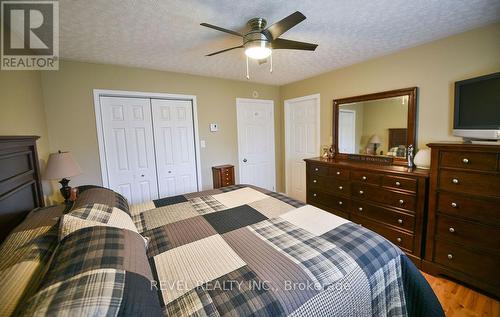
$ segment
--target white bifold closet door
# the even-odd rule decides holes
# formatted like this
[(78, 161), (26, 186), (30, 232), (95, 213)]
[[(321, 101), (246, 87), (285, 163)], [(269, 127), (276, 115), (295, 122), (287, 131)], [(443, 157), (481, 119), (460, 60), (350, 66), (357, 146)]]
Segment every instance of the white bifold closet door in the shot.
[(160, 197), (170, 196), (197, 191), (196, 157), (194, 143), (194, 130), (192, 104), (189, 100), (181, 100), (151, 99), (153, 119), (154, 138), (156, 153), (156, 158), (158, 181), (158, 186)]
[(109, 187), (123, 195), (133, 204), (158, 198), (158, 192), (154, 145), (150, 99), (132, 98), (102, 97), (100, 98), (105, 148), (106, 162), (108, 174)]
[(126, 197), (130, 203), (134, 204), (154, 199), (197, 191), (198, 186), (194, 131), (193, 111), (192, 102), (187, 100), (175, 100), (123, 97), (100, 97), (102, 125), (108, 182), (109, 187)]

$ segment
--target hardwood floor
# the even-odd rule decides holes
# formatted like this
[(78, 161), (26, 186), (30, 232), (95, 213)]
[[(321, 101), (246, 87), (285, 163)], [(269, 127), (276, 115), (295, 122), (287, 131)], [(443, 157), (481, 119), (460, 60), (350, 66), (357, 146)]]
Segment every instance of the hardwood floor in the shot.
[(422, 272), (425, 277), (433, 289), (442, 305), (447, 317), (460, 317), (464, 316), (477, 317), (500, 317), (500, 302), (454, 282), (440, 277), (436, 277)]

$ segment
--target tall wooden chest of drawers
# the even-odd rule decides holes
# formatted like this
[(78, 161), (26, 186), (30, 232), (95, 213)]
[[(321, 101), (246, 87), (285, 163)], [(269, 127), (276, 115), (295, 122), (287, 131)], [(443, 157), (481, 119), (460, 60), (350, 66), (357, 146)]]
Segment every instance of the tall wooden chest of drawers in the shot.
[(423, 256), (424, 222), (426, 207), (428, 176), (428, 171), (419, 169), (409, 170), (402, 166), (385, 166), (342, 160), (326, 160), (321, 158), (305, 159), (306, 165), (307, 203), (318, 207), (360, 224), (380, 234), (401, 248), (415, 263), (419, 267)]
[(431, 173), (429, 207), (429, 215), (427, 227), (426, 251), (423, 269), (434, 275), (440, 274), (449, 276), (471, 285), (495, 296), (500, 298), (500, 145), (483, 145), (456, 143), (434, 143), (428, 145), (431, 149)]
[(214, 189), (233, 185), (235, 184), (234, 175), (234, 166), (232, 165), (221, 165), (219, 166), (214, 166), (212, 167), (213, 179), (213, 187)]

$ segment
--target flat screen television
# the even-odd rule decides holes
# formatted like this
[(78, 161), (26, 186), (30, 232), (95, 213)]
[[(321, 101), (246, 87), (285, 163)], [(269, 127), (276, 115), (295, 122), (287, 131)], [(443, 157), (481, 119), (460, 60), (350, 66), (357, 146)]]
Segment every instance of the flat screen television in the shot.
[(492, 74), (460, 81), (455, 83), (454, 119), (453, 135), (469, 139), (500, 140), (500, 72)]

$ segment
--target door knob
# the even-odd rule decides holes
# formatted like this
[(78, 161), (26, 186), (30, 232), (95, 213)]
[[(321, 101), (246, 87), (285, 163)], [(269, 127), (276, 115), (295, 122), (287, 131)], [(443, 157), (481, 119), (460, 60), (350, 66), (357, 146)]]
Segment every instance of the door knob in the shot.
[(245, 158), (244, 157), (243, 162), (247, 162), (247, 159)]
[(144, 177), (146, 175), (142, 174), (141, 173), (141, 177)]

